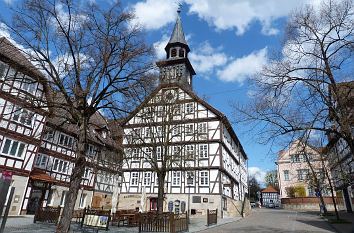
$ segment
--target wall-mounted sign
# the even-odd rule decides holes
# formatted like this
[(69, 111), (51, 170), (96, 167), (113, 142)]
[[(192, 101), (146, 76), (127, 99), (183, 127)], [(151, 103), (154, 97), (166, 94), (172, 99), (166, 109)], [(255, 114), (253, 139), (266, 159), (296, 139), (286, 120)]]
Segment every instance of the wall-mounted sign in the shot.
[(168, 206), (168, 211), (171, 212), (173, 211), (173, 201), (169, 201)]
[(208, 203), (208, 198), (203, 198), (203, 203)]
[(11, 171), (9, 171), (3, 170), (2, 173), (2, 179), (5, 180), (10, 180), (11, 182), (12, 178), (12, 174), (13, 175)]

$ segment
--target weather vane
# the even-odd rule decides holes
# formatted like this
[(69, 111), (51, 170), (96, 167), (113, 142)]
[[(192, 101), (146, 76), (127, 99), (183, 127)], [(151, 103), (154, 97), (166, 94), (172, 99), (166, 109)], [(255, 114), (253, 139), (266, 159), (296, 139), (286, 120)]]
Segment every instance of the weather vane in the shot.
[(178, 4), (177, 13), (180, 14), (181, 13), (181, 9), (182, 5), (181, 1), (176, 1), (177, 6)]

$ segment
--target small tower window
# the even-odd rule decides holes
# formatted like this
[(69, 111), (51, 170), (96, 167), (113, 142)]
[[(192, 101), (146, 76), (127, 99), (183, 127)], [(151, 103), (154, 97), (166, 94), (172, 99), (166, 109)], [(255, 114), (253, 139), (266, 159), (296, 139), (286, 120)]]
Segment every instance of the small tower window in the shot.
[(180, 49), (179, 52), (179, 57), (185, 57), (184, 49)]
[(176, 57), (177, 55), (177, 51), (174, 47), (171, 51), (171, 57)]

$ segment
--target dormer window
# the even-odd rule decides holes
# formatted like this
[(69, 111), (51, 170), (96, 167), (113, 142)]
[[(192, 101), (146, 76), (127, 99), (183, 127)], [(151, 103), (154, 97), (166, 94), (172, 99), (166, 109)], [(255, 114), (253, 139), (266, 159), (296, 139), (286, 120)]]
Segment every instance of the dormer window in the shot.
[(179, 57), (185, 57), (184, 49), (180, 49), (179, 52)]
[(176, 57), (177, 55), (177, 51), (174, 47), (171, 51), (171, 57)]

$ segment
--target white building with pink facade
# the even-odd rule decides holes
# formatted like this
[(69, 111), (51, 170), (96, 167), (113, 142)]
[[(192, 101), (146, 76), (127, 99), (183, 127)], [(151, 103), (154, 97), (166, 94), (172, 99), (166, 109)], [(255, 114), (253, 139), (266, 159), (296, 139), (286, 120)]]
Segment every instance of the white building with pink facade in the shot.
[[(328, 163), (321, 158), (320, 152), (321, 148), (317, 148), (304, 143), (299, 140), (296, 140), (290, 144), (290, 146), (285, 150), (280, 151), (278, 155), (277, 166), (278, 177), (280, 193), (280, 198), (303, 196), (310, 197), (315, 195), (315, 187), (312, 169), (315, 172), (316, 176), (320, 182), (320, 188), (323, 196), (329, 196), (330, 192), (328, 186), (328, 180), (325, 176), (324, 167)], [(290, 193), (292, 189), (294, 193)]]

